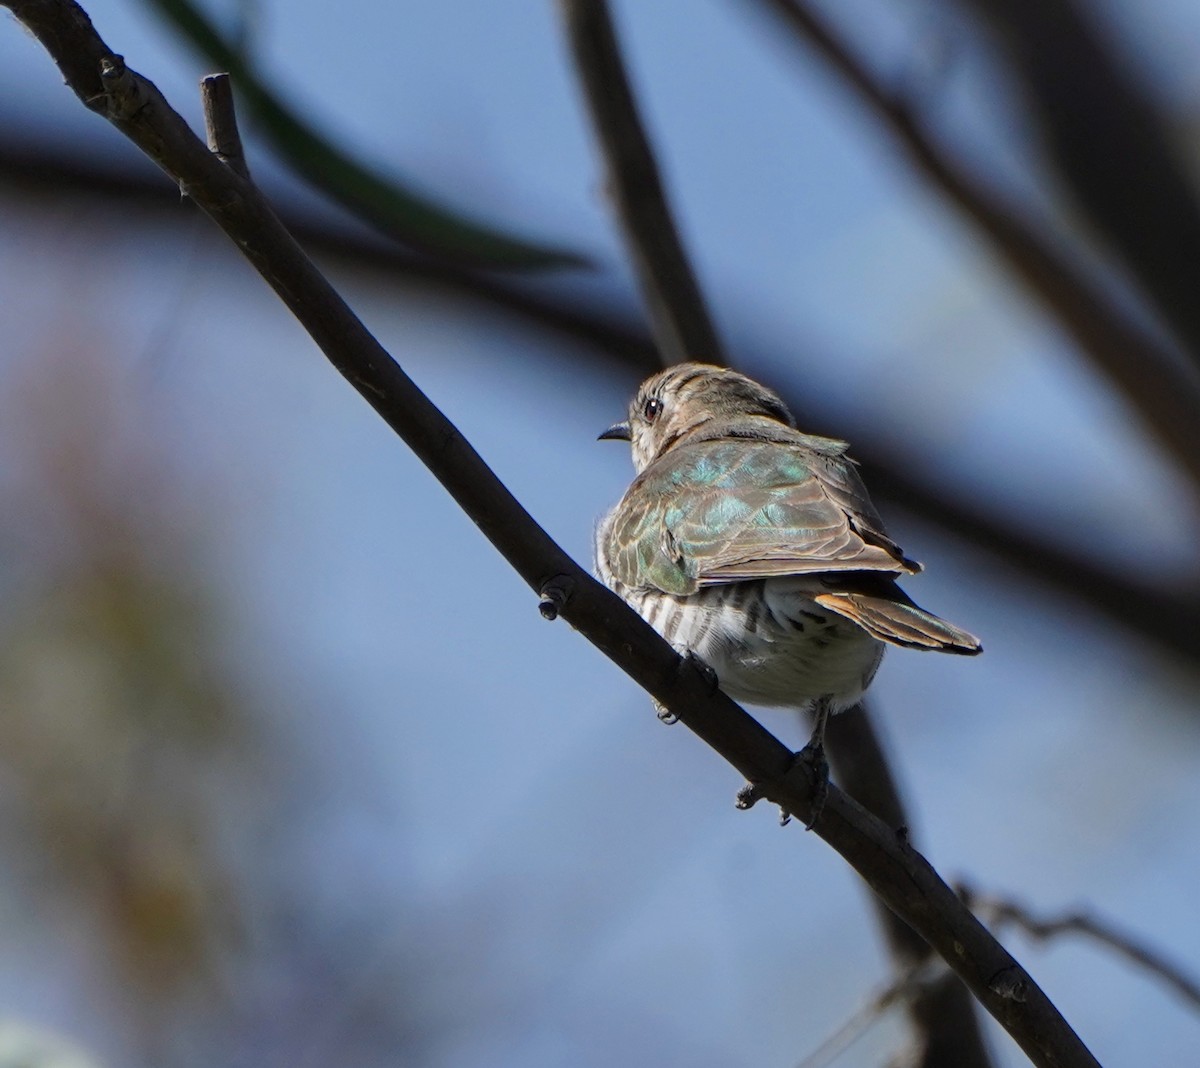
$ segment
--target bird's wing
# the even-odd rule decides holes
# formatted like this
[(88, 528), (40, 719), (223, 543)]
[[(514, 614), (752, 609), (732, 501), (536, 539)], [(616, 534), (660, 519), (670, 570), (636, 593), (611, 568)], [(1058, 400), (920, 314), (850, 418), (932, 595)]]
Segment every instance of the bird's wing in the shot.
[(627, 587), (652, 587), (671, 593), (688, 594), (703, 586), (792, 574), (839, 571), (913, 572), (918, 569), (885, 534), (851, 461), (834, 452), (820, 452), (798, 444), (722, 440), (677, 447), (642, 473), (632, 485), (608, 524), (605, 550), (612, 573)]

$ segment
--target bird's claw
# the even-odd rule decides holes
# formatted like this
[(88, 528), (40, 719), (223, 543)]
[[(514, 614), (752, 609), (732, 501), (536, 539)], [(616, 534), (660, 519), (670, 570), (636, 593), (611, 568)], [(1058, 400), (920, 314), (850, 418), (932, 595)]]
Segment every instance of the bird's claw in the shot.
[[(793, 755), (792, 764), (785, 776), (801, 765), (806, 766), (813, 779), (813, 793), (809, 818), (805, 824), (806, 830), (812, 830), (821, 815), (828, 796), (829, 780), (829, 766), (825, 757), (823, 744), (811, 741), (805, 748)], [(747, 782), (738, 792), (735, 798), (735, 806), (740, 810), (749, 810), (759, 801), (767, 798), (767, 791), (764, 784), (756, 782)], [(785, 826), (791, 821), (792, 813), (780, 804), (780, 826)]]
[(740, 810), (748, 810), (765, 797), (761, 784), (747, 781), (738, 791), (735, 797), (735, 807)]
[(793, 766), (803, 763), (809, 766), (814, 780), (813, 793), (809, 818), (805, 824), (805, 829), (811, 831), (820, 817), (828, 796), (830, 771), (822, 741), (811, 741), (799, 753), (795, 754)]

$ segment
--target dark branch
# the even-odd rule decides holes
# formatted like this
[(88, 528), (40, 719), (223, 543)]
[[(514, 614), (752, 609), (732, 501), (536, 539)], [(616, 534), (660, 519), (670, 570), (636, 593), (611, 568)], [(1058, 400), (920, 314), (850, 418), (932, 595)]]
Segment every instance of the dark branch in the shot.
[(615, 32), (604, 0), (560, 0), (574, 59), (604, 158), (608, 185), (648, 309), (657, 345), (668, 364), (691, 359), (724, 363), (723, 350), (671, 215), (664, 187), (619, 54)]
[(1185, 345), (1195, 366), (1200, 366), (1200, 212), (1194, 176), (1180, 158), (1176, 142), (1147, 93), (1072, 0), (968, 0), (1000, 29), (1011, 63), (1023, 80), (1052, 157), (1093, 225), (1123, 259), (1166, 322)]
[(156, 10), (217, 69), (232, 73), (240, 95), (258, 130), (293, 171), (381, 233), (435, 258), (493, 269), (536, 270), (586, 266), (588, 262), (571, 250), (535, 244), (476, 220), (424, 194), (394, 175), (379, 172), (339, 145), (261, 78), (238, 41), (223, 33), (218, 22), (207, 15), (207, 5), (186, 0), (143, 0), (144, 5)]
[(860, 458), (874, 498), (890, 499), (937, 523), (975, 547), (993, 552), (1001, 563), (1026, 576), (1034, 576), (1070, 599), (1078, 599), (1104, 614), (1112, 622), (1154, 636), (1155, 642), (1194, 664), (1200, 647), (1200, 597), (1192, 575), (1180, 575), (1172, 592), (1138, 582), (1126, 567), (1123, 572), (1092, 562), (1042, 538), (1036, 537), (977, 507), (938, 496), (906, 469), (855, 448), (852, 453)]
[[(165, 169), (235, 242), (350, 383), (415, 452), (540, 597), (552, 581), (560, 590), (567, 579), (573, 588), (569, 598), (552, 598), (560, 614), (749, 779), (763, 784), (763, 793), (800, 817), (810, 817), (813, 781), (789, 750), (672, 651), (637, 614), (578, 567), (528, 515), (457, 430), (419, 390), (363, 326), (278, 221), (257, 189), (209, 153), (151, 83), (134, 74), (105, 46), (73, 0), (8, 0), (4, 2), (45, 46), (80, 97), (107, 113), (115, 125)], [(926, 861), (884, 824), (833, 787), (816, 824), (817, 833), (840, 852), (878, 894), (940, 953), (1037, 1065), (1094, 1067), (1097, 1063), (1042, 991), (964, 906)], [(110, 76), (102, 82), (97, 72), (103, 63)], [(118, 101), (108, 94), (113, 86), (122, 90)], [(115, 105), (140, 99), (136, 108)]]
[[(1186, 471), (1200, 492), (1200, 377), (1176, 352), (1126, 314), (1067, 254), (979, 180), (957, 164), (930, 138), (907, 100), (882, 86), (833, 31), (800, 0), (757, 0), (780, 17), (797, 39), (814, 48), (885, 122), (914, 165), (1004, 255), (1011, 269), (1057, 318), (1092, 362), (1117, 388), (1149, 430)], [(1105, 141), (1102, 151), (1109, 160), (1113, 147)], [(1192, 295), (1192, 308), (1200, 305)]]

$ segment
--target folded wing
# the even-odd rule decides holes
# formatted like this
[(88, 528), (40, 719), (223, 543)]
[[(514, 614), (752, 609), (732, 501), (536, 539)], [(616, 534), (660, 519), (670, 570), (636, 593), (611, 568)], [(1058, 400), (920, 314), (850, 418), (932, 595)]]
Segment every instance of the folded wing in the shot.
[(838, 450), (819, 451), (797, 444), (725, 439), (677, 447), (637, 477), (619, 508), (608, 531), (607, 557), (617, 578), (628, 587), (649, 587), (684, 595), (704, 586), (787, 575), (840, 571), (914, 573), (920, 569), (888, 538), (851, 461)]

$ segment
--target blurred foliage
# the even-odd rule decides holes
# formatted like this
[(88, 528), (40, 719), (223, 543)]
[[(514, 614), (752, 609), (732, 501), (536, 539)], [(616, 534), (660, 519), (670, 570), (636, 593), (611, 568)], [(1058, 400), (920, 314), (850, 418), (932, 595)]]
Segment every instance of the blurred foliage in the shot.
[[(412, 1010), (414, 975), (431, 973), (420, 914), (403, 918), (361, 899), (324, 904), (292, 869), (289, 847), (308, 833), (307, 819), (323, 795), (295, 739), (264, 713), (267, 699), (289, 711), (301, 702), (282, 687), (264, 696), (236, 639), (238, 621), (212, 557), (218, 526), (229, 521), (200, 471), (180, 461), (147, 364), (91, 320), (85, 337), (76, 294), (26, 358), (15, 353), (0, 373), (0, 537), (5, 592), (0, 601), (0, 837), (11, 879), (0, 882), (0, 910), (20, 915), (33, 936), (79, 960), (91, 993), (142, 1063), (156, 1067), (257, 1061), (265, 1049), (283, 1065), (335, 1049), (359, 1065), (384, 1064), (428, 1041), (429, 1024)], [(21, 1065), (85, 1068), (66, 1054), (30, 1052)], [(4, 1026), (0, 1024), (0, 1068), (7, 1066)], [(381, 931), (406, 948), (380, 947)]]
[(37, 359), (9, 372), (0, 422), (8, 462), (0, 502), (5, 541), (21, 545), (0, 620), (0, 730), (6, 822), (19, 816), (19, 836), (32, 856), (26, 890), (39, 907), (68, 907), (100, 932), (112, 973), (149, 1034), (182, 1000), (219, 995), (223, 972), (243, 945), (244, 909), (227, 845), (229, 821), (266, 773), (268, 746), (220, 645), (221, 607), (197, 570), (196, 507), (185, 508), (165, 453), (155, 446), (152, 422), (125, 389), (122, 365), (96, 337), (72, 337), (60, 329)]

